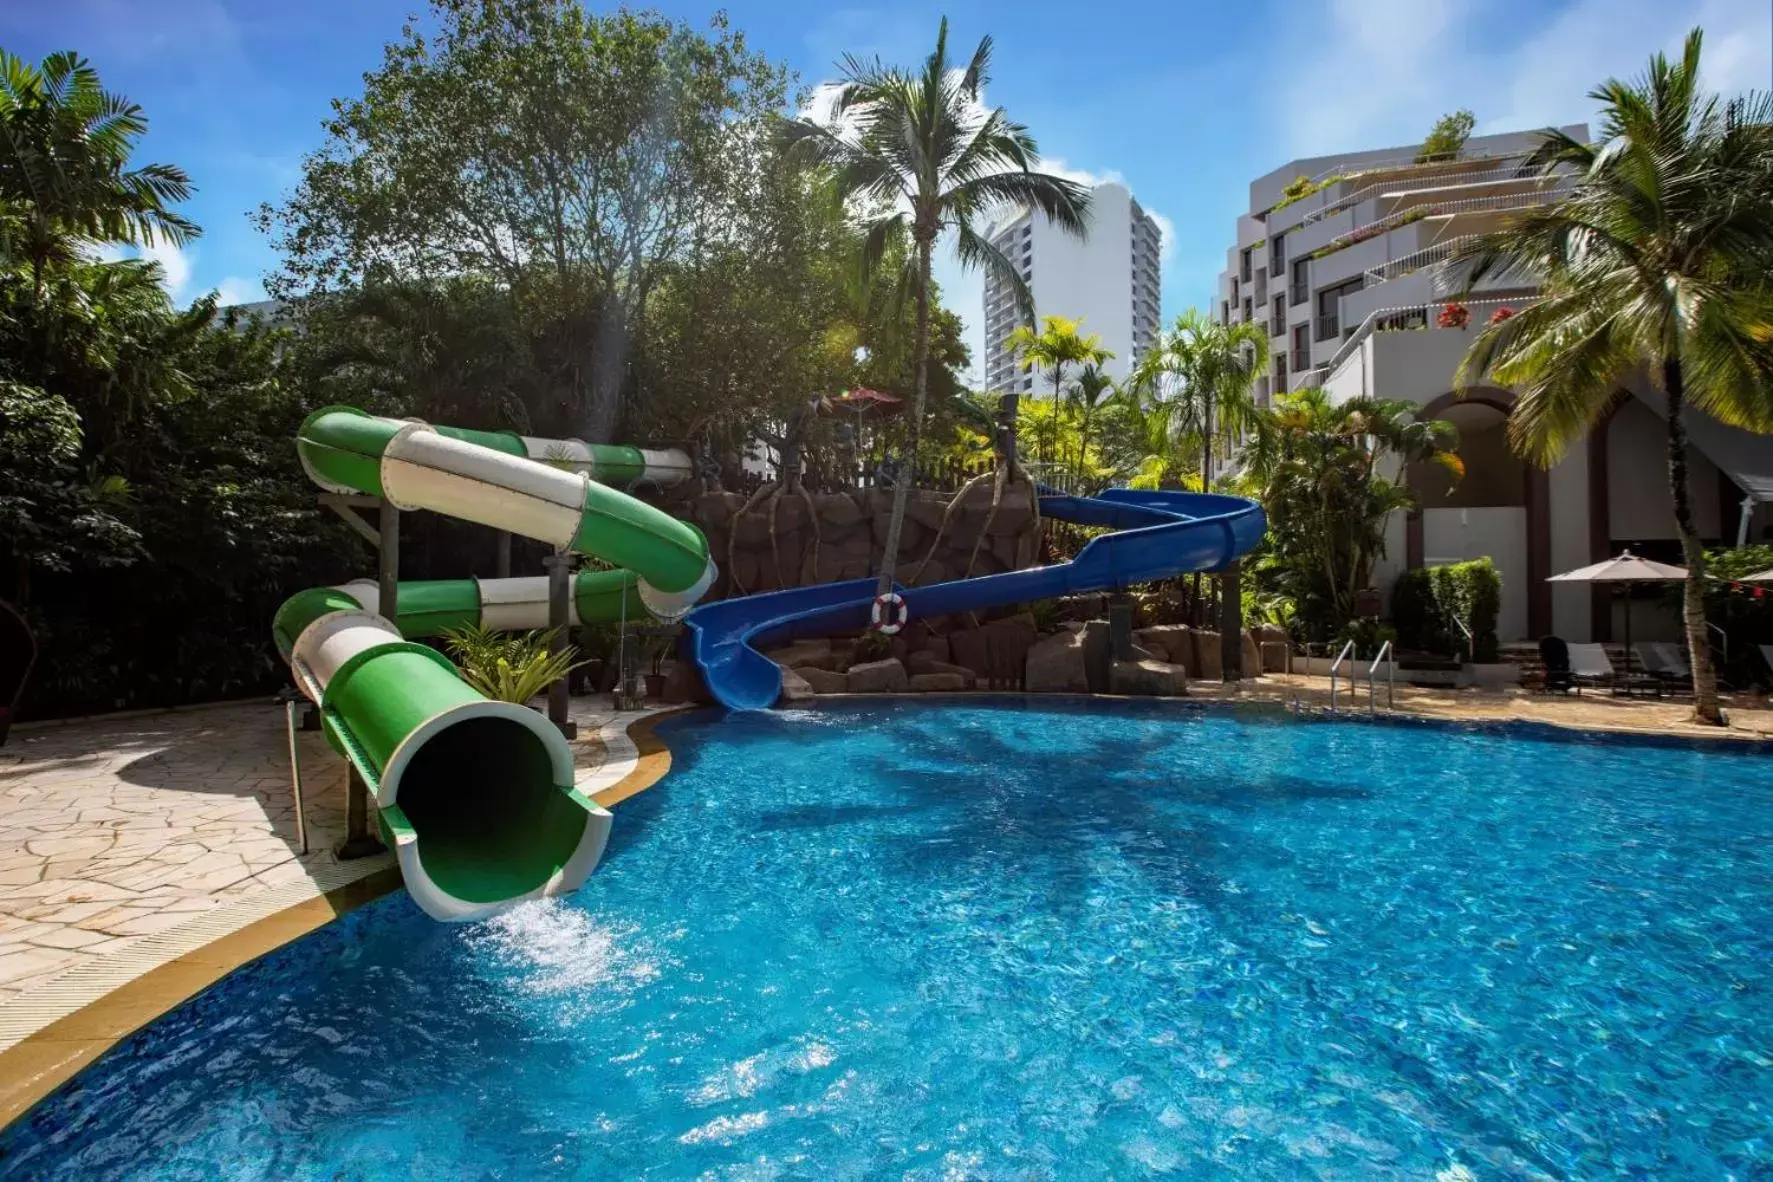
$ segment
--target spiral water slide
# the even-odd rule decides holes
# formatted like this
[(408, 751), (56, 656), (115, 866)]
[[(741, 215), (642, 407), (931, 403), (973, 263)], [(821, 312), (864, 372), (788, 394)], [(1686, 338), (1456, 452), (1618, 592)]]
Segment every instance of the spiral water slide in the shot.
[[(477, 918), (513, 900), (572, 891), (581, 885), (603, 853), (611, 816), (574, 788), (571, 751), (556, 727), (528, 706), (487, 700), (466, 684), (443, 655), (412, 640), (463, 624), (518, 630), (548, 626), (546, 578), (403, 582), (395, 612), (379, 602), (376, 583), (363, 581), (299, 592), (275, 616), (274, 637), (301, 691), (317, 705), (326, 738), (360, 773), (378, 805), (384, 839), (394, 850), (410, 894), (429, 915), (446, 921)], [(691, 474), (685, 453), (457, 429), (383, 417), (347, 407), (328, 407), (308, 417), (297, 436), (298, 455), (311, 478), (325, 491), (382, 496), (402, 510), (427, 509), (598, 557), (621, 569), (578, 573), (570, 606), (574, 622), (593, 623), (648, 614), (666, 621), (681, 618), (710, 587), (717, 573), (700, 531), (610, 486), (675, 485)]]
[[(989, 609), (1071, 594), (1125, 589), (1136, 584), (1190, 572), (1221, 570), (1253, 548), (1266, 532), (1262, 506), (1244, 498), (1217, 494), (1110, 489), (1095, 497), (1068, 496), (1043, 487), (1038, 498), (1042, 515), (1058, 520), (1116, 531), (1092, 538), (1071, 561), (1048, 566), (900, 589), (911, 620)], [(687, 616), (688, 649), (712, 695), (730, 709), (757, 710), (774, 706), (781, 691), (781, 669), (759, 650), (794, 640), (855, 632), (866, 626), (876, 589), (874, 579), (856, 579), (718, 601), (696, 608)]]

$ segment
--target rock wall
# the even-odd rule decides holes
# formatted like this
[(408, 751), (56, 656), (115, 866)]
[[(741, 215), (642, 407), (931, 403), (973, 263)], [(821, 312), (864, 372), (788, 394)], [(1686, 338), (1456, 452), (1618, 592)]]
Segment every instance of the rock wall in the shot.
[[(677, 510), (705, 532), (721, 572), (709, 599), (868, 576), (878, 571), (890, 518), (891, 490), (871, 489), (848, 493), (765, 493), (753, 498), (734, 493), (706, 493)], [(992, 514), (993, 481), (974, 485), (961, 499), (920, 490), (911, 491), (898, 554), (898, 581), (909, 586), (1019, 569), (1035, 564), (1039, 553), (1039, 531), (1028, 485), (1020, 483), (1006, 487), (996, 512)]]

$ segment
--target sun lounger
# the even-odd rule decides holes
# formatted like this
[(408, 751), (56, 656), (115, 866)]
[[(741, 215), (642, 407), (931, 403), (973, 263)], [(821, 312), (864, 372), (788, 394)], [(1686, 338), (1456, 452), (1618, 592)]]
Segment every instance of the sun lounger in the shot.
[(1538, 645), (1545, 671), (1543, 688), (1546, 693), (1559, 692), (1567, 694), (1575, 687), (1570, 668), (1569, 646), (1561, 637), (1547, 635), (1539, 640)]
[(1582, 685), (1594, 687), (1614, 684), (1616, 673), (1602, 645), (1597, 643), (1572, 643), (1567, 646), (1572, 680), (1579, 692)]
[(1681, 645), (1671, 642), (1640, 642), (1633, 646), (1645, 670), (1654, 677), (1669, 683), (1690, 683), (1692, 679), (1692, 670)]

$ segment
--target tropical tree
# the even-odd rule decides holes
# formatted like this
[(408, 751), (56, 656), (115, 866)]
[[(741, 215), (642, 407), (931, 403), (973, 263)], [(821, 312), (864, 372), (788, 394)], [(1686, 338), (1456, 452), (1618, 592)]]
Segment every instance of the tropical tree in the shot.
[[(1008, 347), (1020, 355), (1020, 363), (1025, 370), (1045, 369), (1050, 376), (1055, 407), (1061, 402), (1066, 367), (1099, 366), (1114, 356), (1103, 347), (1097, 334), (1084, 335), (1080, 330), (1082, 321), (1058, 316), (1046, 316), (1038, 332), (1031, 325), (1020, 325), (1008, 336)], [(1037, 441), (1049, 444), (1041, 457), (1050, 461), (1061, 459), (1055, 454), (1056, 440)]]
[(199, 234), (198, 227), (168, 207), (188, 197), (190, 186), (185, 172), (171, 165), (152, 163), (130, 169), (129, 157), (148, 125), (139, 107), (103, 89), (95, 69), (69, 51), (50, 54), (37, 66), (0, 48), (0, 265), (22, 264), (29, 270), (33, 293), (39, 297), (50, 265), (73, 262), (81, 246), (99, 243), (151, 245), (161, 240), (180, 245)]
[(1727, 106), (1700, 88), (1701, 32), (1693, 30), (1678, 61), (1653, 56), (1644, 75), (1628, 82), (1610, 78), (1590, 93), (1602, 106), (1599, 142), (1587, 145), (1553, 129), (1543, 132), (1531, 163), (1548, 174), (1567, 175), (1572, 188), (1563, 199), (1516, 216), (1460, 253), (1473, 283), (1491, 273), (1538, 283), (1541, 298), (1511, 318), (1493, 322), (1476, 337), (1458, 373), (1461, 387), (1488, 379), (1520, 391), (1507, 430), (1517, 452), (1549, 466), (1606, 411), (1629, 372), (1646, 364), (1665, 401), (1669, 484), (1686, 567), (1684, 618), (1694, 677), (1696, 721), (1722, 724), (1703, 611), (1707, 560), (1693, 521), (1684, 416), (1691, 405), (1724, 422), (1757, 431), (1773, 431), (1773, 295), (1767, 280), (1773, 260), (1773, 101), (1763, 96)]
[[(1037, 144), (1025, 127), (1012, 121), (1002, 107), (984, 110), (981, 103), (990, 63), (992, 39), (984, 37), (965, 66), (957, 69), (948, 56), (946, 18), (939, 27), (937, 43), (920, 73), (846, 56), (828, 119), (798, 118), (784, 125), (788, 142), (803, 156), (831, 169), (839, 191), (866, 210), (867, 227), (862, 250), (864, 270), (874, 270), (893, 244), (910, 237), (917, 314), (914, 359), (916, 377), (906, 458), (917, 455), (926, 405), (932, 256), (938, 238), (951, 230), (961, 264), (989, 270), (1008, 284), (1025, 315), (1032, 319), (1032, 299), (1018, 269), (973, 227), (976, 220), (1008, 205), (1032, 206), (1069, 233), (1085, 234), (1088, 193), (1075, 181), (1036, 171)], [(911, 475), (908, 463), (896, 483), (879, 581), (880, 595), (892, 588)]]
[(1384, 555), (1386, 521), (1392, 513), (1416, 506), (1406, 478), (1411, 463), (1428, 462), (1444, 467), (1455, 480), (1464, 472), (1456, 453), (1456, 433), (1450, 422), (1417, 419), (1412, 404), (1361, 398), (1334, 405), (1322, 389), (1308, 388), (1281, 397), (1273, 408), (1250, 416), (1243, 480), (1261, 498), (1268, 516), (1267, 552), (1257, 563), (1257, 582), (1294, 600), (1301, 621), (1327, 638), (1353, 619), (1355, 593), (1369, 586), (1375, 562)]
[(1255, 322), (1224, 324), (1192, 307), (1178, 316), (1171, 330), (1161, 333), (1126, 385), (1130, 395), (1139, 399), (1148, 415), (1153, 453), (1159, 455), (1173, 448), (1198, 448), (1203, 486), (1211, 487), (1215, 453), (1239, 440), (1250, 425), (1256, 409), (1252, 393), (1255, 380), (1268, 363), (1267, 331)]
[(1079, 438), (1077, 450), (1077, 473), (1080, 479), (1084, 479), (1091, 441), (1091, 428), (1098, 414), (1112, 405), (1118, 394), (1118, 388), (1110, 375), (1102, 369), (1100, 363), (1092, 361), (1081, 370), (1067, 389), (1068, 398), (1079, 410)]

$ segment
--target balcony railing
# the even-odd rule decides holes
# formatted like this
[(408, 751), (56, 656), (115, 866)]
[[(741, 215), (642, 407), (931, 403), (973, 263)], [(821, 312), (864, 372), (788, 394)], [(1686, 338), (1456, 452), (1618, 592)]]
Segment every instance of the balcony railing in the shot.
[(1462, 246), (1475, 240), (1475, 236), (1467, 235), (1447, 240), (1389, 261), (1364, 273), (1367, 285), (1390, 281), (1445, 262)]
[[(1366, 200), (1383, 195), (1388, 191), (1394, 191), (1394, 195), (1402, 196), (1412, 190), (1396, 191), (1400, 188), (1394, 179), (1369, 184), (1342, 198), (1307, 213), (1298, 224), (1303, 227), (1353, 207)], [(1533, 179), (1522, 176), (1518, 166), (1504, 166), (1477, 172), (1458, 174), (1460, 186), (1482, 184), (1511, 179)], [(1418, 188), (1415, 192), (1432, 190), (1430, 186)]]
[(1418, 175), (1432, 175), (1435, 170), (1456, 172), (1460, 165), (1479, 160), (1524, 158), (1528, 153), (1522, 149), (1492, 152), (1462, 152), (1455, 160), (1442, 160), (1417, 163), (1416, 154), (1365, 161), (1339, 161), (1310, 178), (1315, 183), (1333, 175), (1355, 176), (1377, 171), (1421, 173)]

